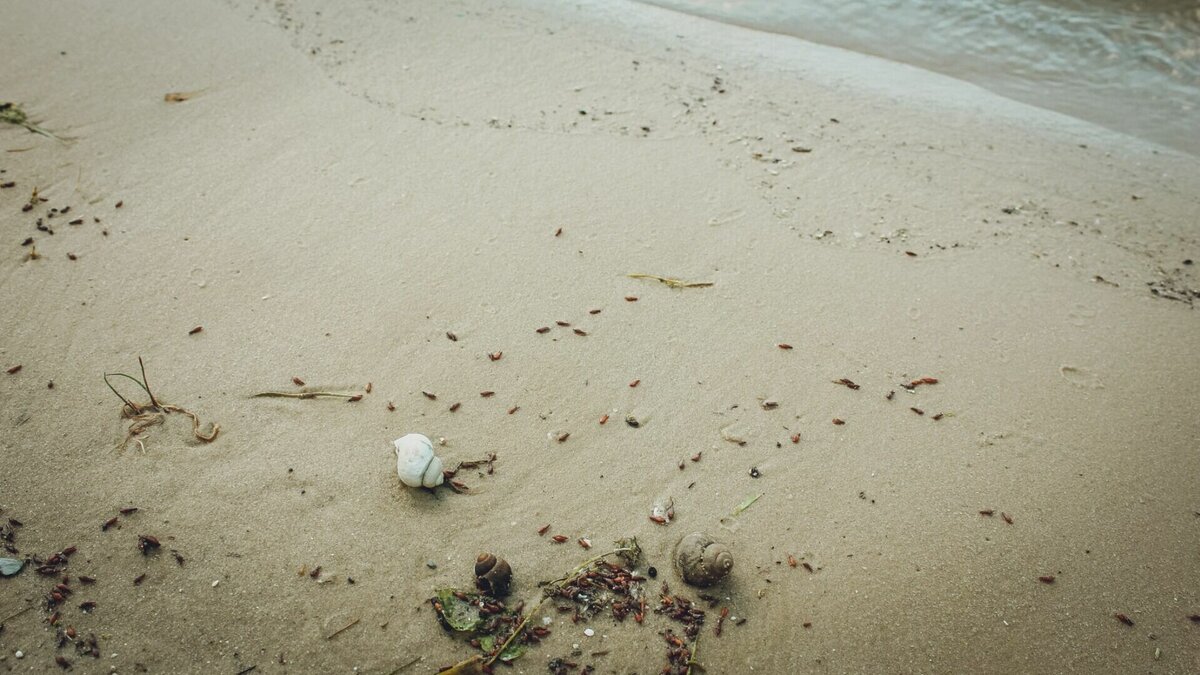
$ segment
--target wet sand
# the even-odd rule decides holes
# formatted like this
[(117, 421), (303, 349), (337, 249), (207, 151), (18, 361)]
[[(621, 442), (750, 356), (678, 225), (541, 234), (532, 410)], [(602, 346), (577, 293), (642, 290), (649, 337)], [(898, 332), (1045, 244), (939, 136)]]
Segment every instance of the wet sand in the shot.
[[(426, 602), (436, 587), (469, 585), (475, 554), (492, 550), (513, 564), (516, 598), (537, 599), (537, 582), (558, 577), (592, 554), (573, 543), (636, 536), (672, 591), (695, 595), (670, 571), (669, 550), (684, 533), (705, 530), (734, 549), (735, 570), (715, 594), (743, 623), (702, 635), (699, 658), (709, 672), (1193, 672), (1199, 669), (1200, 535), (1197, 276), (1200, 161), (910, 68), (633, 4), (421, 3), (205, 2), (9, 3), (0, 30), (0, 92), (69, 143), (0, 127), (0, 217), (8, 252), (0, 258), (0, 367), (0, 415), (0, 518), (20, 520), (13, 543), (23, 557), (78, 547), (65, 569), (75, 590), (52, 628), (44, 601), (55, 582), (30, 568), (0, 583), (0, 620), (31, 606), (0, 631), (0, 672), (51, 671), (61, 655), (79, 672), (372, 672), (433, 673), (473, 652), (444, 633)], [(657, 673), (665, 662), (662, 616), (638, 625), (601, 617), (584, 626), (550, 611), (552, 636), (517, 662), (516, 672), (546, 672), (549, 659), (568, 656), (603, 673)], [(447, 465), (497, 454), (493, 472), (463, 471), (470, 494), (420, 492), (398, 484), (391, 440), (411, 431), (437, 438)], [(180, 413), (120, 449), (129, 424), (102, 373), (135, 373), (141, 355), (155, 396), (221, 425), (217, 439), (204, 444)], [(363, 393), (361, 401), (250, 398), (256, 391), (299, 391), (294, 376), (313, 389)], [(55, 647), (55, 629), (97, 634), (100, 660)], [(653, 502), (671, 496), (678, 518), (664, 527), (648, 520)], [(628, 273), (654, 274), (714, 285), (678, 290)], [(154, 535), (163, 549), (144, 557), (137, 536)], [(23, 212), (34, 186), (47, 201)]]

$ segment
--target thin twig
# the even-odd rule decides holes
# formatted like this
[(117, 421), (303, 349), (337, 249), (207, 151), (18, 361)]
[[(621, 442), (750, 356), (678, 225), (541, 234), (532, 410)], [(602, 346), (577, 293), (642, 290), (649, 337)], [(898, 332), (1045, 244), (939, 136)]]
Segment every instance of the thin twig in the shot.
[(344, 398), (351, 399), (362, 394), (351, 394), (335, 392), (316, 391), (302, 392), (284, 392), (268, 391), (254, 394), (251, 397), (270, 397), (281, 398), (312, 399), (322, 397)]
[(143, 386), (150, 398), (151, 402), (154, 407), (160, 407), (149, 387), (142, 357), (138, 356), (138, 360), (142, 375), (142, 382)]
[(31, 605), (7, 617), (2, 620), (0, 620), (0, 624), (3, 624), (28, 612), (36, 607), (36, 605)]
[(415, 664), (420, 661), (424, 657), (418, 656), (404, 664), (389, 672), (388, 675), (395, 675), (405, 669)]
[(356, 625), (360, 622), (360, 618), (354, 618), (350, 623), (335, 631), (331, 634), (326, 637), (327, 641)]

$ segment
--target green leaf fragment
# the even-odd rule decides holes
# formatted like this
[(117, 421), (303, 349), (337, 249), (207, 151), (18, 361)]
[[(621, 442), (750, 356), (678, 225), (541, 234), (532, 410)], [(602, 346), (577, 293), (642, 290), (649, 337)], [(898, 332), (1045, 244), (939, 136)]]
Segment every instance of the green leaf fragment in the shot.
[(441, 608), (438, 612), (439, 618), (443, 624), (453, 630), (461, 632), (471, 632), (479, 628), (482, 621), (478, 607), (470, 602), (465, 601), (456, 596), (454, 589), (440, 589), (435, 592)]
[(751, 497), (747, 497), (742, 502), (738, 504), (738, 507), (733, 509), (733, 515), (737, 515), (747, 509), (754, 505), (754, 503), (758, 501), (758, 497), (762, 496), (765, 492), (759, 492), (761, 493)]

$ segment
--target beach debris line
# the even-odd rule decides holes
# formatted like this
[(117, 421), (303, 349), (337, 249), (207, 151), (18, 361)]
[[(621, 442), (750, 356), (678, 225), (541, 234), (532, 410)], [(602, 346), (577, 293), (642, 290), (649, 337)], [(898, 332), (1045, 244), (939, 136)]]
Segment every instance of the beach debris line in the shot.
[[(198, 440), (205, 443), (211, 442), (217, 438), (221, 427), (215, 423), (210, 423), (208, 432), (204, 432), (198, 415), (182, 407), (160, 402), (151, 391), (146, 377), (143, 359), (139, 355), (138, 360), (142, 379), (123, 373), (104, 373), (103, 378), (105, 383), (123, 403), (122, 416), (131, 422), (125, 438), (120, 447), (124, 448), (133, 440), (144, 450), (144, 443), (140, 437), (150, 428), (164, 423), (167, 415), (177, 413), (190, 417), (193, 423), (192, 434)], [(121, 394), (109, 380), (118, 377), (127, 379), (138, 385), (150, 399), (149, 403), (138, 404)]]
[[(648, 279), (657, 281), (675, 289), (694, 288), (702, 288), (714, 286), (714, 282), (687, 282), (680, 279), (650, 274), (634, 273), (628, 273), (626, 277), (637, 279)], [(627, 300), (633, 296), (627, 296)]]

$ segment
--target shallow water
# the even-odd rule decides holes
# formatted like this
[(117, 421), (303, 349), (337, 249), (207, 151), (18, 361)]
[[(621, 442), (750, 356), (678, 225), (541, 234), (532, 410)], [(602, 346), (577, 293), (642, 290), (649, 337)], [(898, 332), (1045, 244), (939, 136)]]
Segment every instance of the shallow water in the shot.
[(969, 81), (1007, 97), (1073, 116), (1195, 154), (1200, 154), (1200, 1), (1161, 0), (1137, 3), (1109, 0), (650, 0), (651, 4), (900, 61)]

